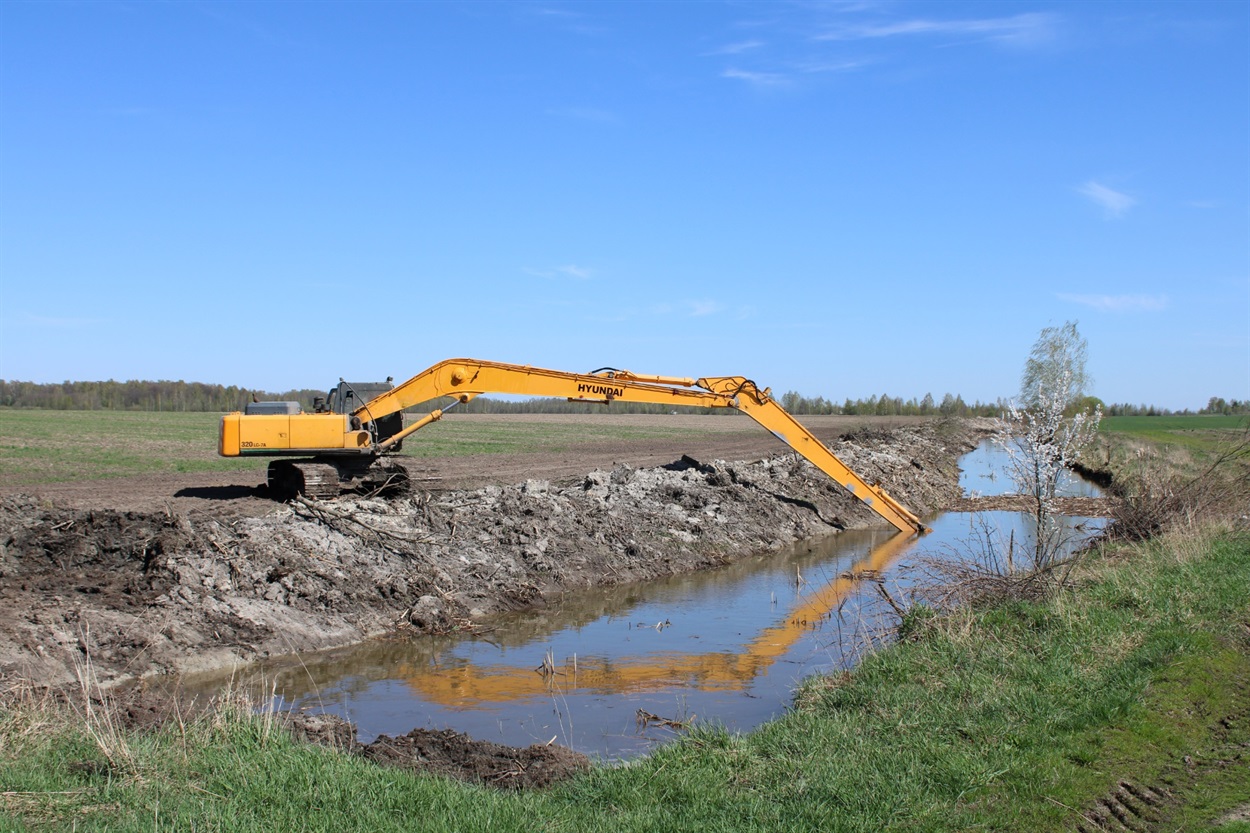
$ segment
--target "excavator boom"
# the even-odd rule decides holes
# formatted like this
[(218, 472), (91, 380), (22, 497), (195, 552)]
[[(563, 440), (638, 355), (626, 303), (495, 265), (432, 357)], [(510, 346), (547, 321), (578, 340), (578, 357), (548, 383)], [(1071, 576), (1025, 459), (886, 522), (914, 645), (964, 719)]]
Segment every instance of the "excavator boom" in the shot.
[[(281, 417), (232, 414), (223, 418), (220, 452), (225, 456), (295, 454), (313, 454), (324, 466), (338, 455), (384, 454), (408, 436), (442, 417), (443, 409), (435, 411), (389, 437), (375, 443), (366, 427), (415, 405), (442, 397), (451, 397), (459, 405), (487, 392), (557, 398), (598, 403), (633, 402), (673, 405), (732, 408), (744, 412), (816, 466), (900, 530), (913, 534), (928, 531), (920, 520), (877, 485), (867, 483), (771, 398), (770, 391), (743, 377), (715, 377), (693, 378), (644, 375), (608, 368), (582, 374), (470, 359), (450, 359), (435, 365), (363, 404), (351, 414), (294, 414)], [(287, 444), (297, 435), (300, 440), (283, 448), (280, 428), (285, 427)], [(271, 420), (267, 427), (256, 420)]]

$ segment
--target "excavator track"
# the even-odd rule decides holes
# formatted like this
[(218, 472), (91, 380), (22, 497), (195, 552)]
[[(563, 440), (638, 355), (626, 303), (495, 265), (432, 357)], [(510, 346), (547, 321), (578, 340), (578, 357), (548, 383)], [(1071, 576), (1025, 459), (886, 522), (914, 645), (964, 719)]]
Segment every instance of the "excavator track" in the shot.
[(338, 473), (334, 466), (324, 463), (284, 460), (271, 462), (268, 469), (268, 486), (272, 494), (282, 500), (289, 500), (299, 495), (315, 499), (326, 499), (338, 497), (340, 487), (340, 482)]
[(382, 458), (375, 461), (361, 478), (359, 488), (366, 493), (374, 492), (389, 496), (398, 496), (410, 493), (412, 474), (407, 465), (392, 458)]

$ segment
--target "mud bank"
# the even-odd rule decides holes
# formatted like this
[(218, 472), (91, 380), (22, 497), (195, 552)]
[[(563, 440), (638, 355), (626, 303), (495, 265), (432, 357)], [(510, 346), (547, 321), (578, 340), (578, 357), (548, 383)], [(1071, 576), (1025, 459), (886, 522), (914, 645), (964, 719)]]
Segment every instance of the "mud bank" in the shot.
[[(883, 524), (874, 513), (798, 456), (786, 454), (750, 463), (683, 458), (663, 467), (598, 469), (570, 482), (539, 480), (467, 490), (420, 492), (397, 500), (346, 496), (334, 501), (292, 503), (260, 518), (199, 511), (133, 512), (68, 508), (34, 497), (11, 494), (0, 501), (0, 673), (4, 681), (59, 686), (74, 682), (77, 668), (89, 657), (95, 674), (104, 685), (149, 676), (224, 667), (277, 655), (350, 644), (384, 632), (446, 632), (470, 628), (494, 612), (523, 608), (587, 586), (635, 581), (723, 564), (733, 559), (847, 529)], [(959, 498), (957, 459), (987, 433), (984, 424), (971, 421), (856, 433), (831, 444), (832, 450), (865, 479), (877, 482), (920, 516), (947, 507)]]

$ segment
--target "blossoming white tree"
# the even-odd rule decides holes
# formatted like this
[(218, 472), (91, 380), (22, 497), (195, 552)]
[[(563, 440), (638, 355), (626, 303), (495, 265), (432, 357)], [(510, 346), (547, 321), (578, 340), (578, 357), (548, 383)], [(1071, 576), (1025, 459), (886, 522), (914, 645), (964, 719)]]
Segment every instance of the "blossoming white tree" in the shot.
[(1043, 329), (1031, 350), (1022, 374), (1019, 401), (1028, 408), (1039, 406), (1043, 392), (1062, 398), (1065, 409), (1081, 400), (1092, 381), (1086, 370), (1087, 343), (1077, 330), (1077, 322), (1067, 322), (1061, 327), (1048, 327)]
[(1033, 567), (1039, 569), (1052, 565), (1062, 554), (1066, 545), (1065, 526), (1054, 517), (1054, 502), (1062, 478), (1079, 459), (1096, 434), (1102, 414), (1098, 407), (1064, 416), (1084, 394), (1088, 379), (1084, 369), (1086, 346), (1072, 321), (1060, 329), (1044, 328), (1028, 360), (1022, 380), (1021, 405), (1011, 402), (1000, 421), (995, 439), (1008, 455), (1008, 471), (1020, 493), (1029, 496), (1036, 532)]

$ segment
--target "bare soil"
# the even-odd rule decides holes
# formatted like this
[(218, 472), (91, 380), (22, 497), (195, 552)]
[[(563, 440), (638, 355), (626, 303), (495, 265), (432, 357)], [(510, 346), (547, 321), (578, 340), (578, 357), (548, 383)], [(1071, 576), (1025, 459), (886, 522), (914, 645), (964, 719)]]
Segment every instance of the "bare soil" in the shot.
[(479, 741), (450, 730), (415, 729), (405, 735), (393, 738), (382, 735), (367, 745), (356, 747), (357, 754), (380, 764), (444, 775), (503, 789), (543, 788), (578, 772), (589, 770), (592, 762), (584, 755), (555, 744), (517, 748), (486, 741)]
[(355, 725), (333, 714), (296, 714), (288, 716), (288, 726), (298, 738), (361, 756), (381, 765), (441, 775), (501, 789), (528, 789), (543, 788), (592, 767), (587, 756), (554, 743), (515, 747), (475, 739), (451, 730), (414, 729), (405, 735), (392, 737), (382, 734), (369, 744), (357, 743)]
[[(471, 489), (538, 478), (554, 481), (577, 478), (594, 469), (610, 469), (620, 463), (637, 468), (661, 466), (687, 455), (700, 459), (753, 460), (784, 452), (786, 446), (747, 417), (705, 416), (594, 415), (594, 425), (628, 428), (667, 428), (705, 432), (707, 436), (661, 437), (585, 442), (564, 450), (521, 453), (488, 453), (410, 460), (410, 466), (419, 471), (419, 486), (432, 491)], [(0, 496), (29, 495), (66, 507), (149, 513), (205, 513), (220, 517), (259, 516), (272, 513), (276, 507), (265, 486), (266, 462), (259, 462), (253, 472), (173, 474), (50, 483), (36, 487), (0, 485)], [(804, 425), (827, 445), (859, 432), (921, 426), (934, 421), (924, 417), (865, 417), (836, 415), (802, 417)], [(528, 414), (504, 415), (454, 415), (443, 418), (448, 422), (465, 421), (502, 424), (569, 425), (584, 424), (589, 417), (574, 415)]]
[[(424, 461), (427, 478), (413, 494), (395, 499), (347, 495), (336, 500), (275, 504), (251, 476), (185, 476), (48, 486), (28, 493), (0, 492), (0, 685), (70, 687), (89, 659), (93, 676), (105, 687), (142, 679), (163, 690), (177, 674), (256, 661), (266, 657), (350, 644), (376, 635), (438, 633), (472, 629), (496, 612), (541, 605), (554, 594), (701, 569), (849, 528), (884, 524), (875, 513), (767, 433), (758, 430), (690, 439), (624, 441), (556, 453), (477, 456)], [(960, 499), (957, 462), (989, 429), (977, 421), (863, 427), (863, 419), (806, 422), (845, 463), (923, 517)], [(462, 777), (508, 785), (528, 784), (523, 773), (570, 772), (583, 765), (572, 753), (485, 749), (429, 733), (392, 738), (364, 753), (380, 761), (430, 761), (457, 744)], [(130, 698), (135, 723), (158, 721), (160, 709)]]

